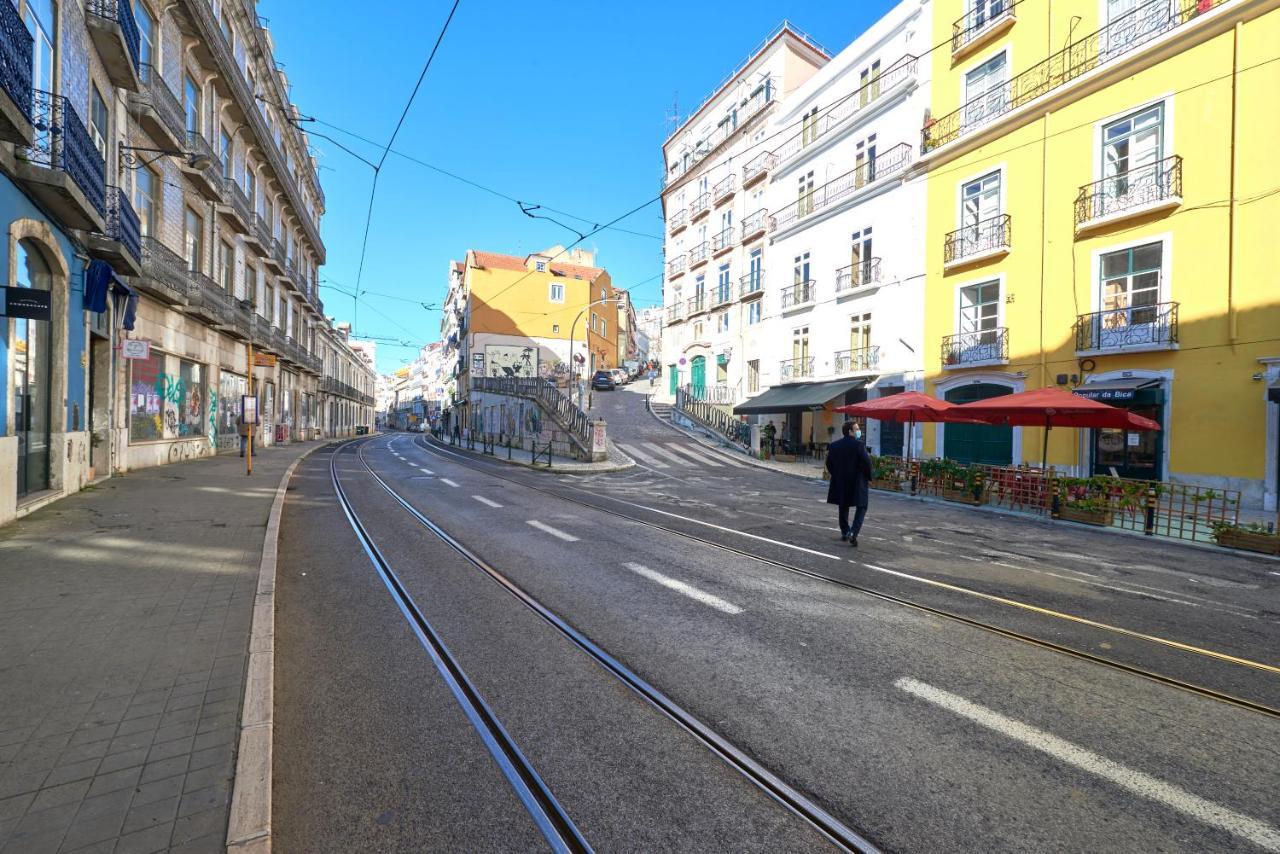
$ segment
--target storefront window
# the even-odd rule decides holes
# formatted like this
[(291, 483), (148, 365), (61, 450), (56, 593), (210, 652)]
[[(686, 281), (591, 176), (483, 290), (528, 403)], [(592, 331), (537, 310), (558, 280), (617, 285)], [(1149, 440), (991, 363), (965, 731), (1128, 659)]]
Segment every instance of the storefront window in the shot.
[(183, 360), (178, 357), (154, 351), (147, 360), (130, 360), (130, 441), (149, 441), (207, 435), (206, 397), (203, 367), (199, 364)]
[(205, 398), (202, 365), (182, 360), (179, 363), (179, 383), (177, 405), (177, 437), (182, 438), (205, 435), (207, 418), (204, 402)]
[(131, 370), (130, 393), (130, 441), (157, 440), (163, 438), (163, 417), (162, 396), (158, 389), (163, 375), (165, 356), (153, 350), (148, 359), (135, 359), (130, 361)]
[(219, 373), (218, 398), (216, 407), (218, 443), (219, 448), (229, 448), (238, 446), (237, 424), (241, 397), (246, 393), (247, 381), (245, 377), (224, 370)]

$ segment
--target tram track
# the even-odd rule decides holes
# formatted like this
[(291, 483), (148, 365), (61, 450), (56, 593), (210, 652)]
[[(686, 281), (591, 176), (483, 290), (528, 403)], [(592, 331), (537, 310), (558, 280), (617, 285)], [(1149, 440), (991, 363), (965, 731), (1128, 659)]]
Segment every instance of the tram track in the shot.
[[(473, 471), (573, 504), (623, 519), (731, 554), (765, 564), (795, 574), (850, 590), (936, 617), (1141, 678), (1183, 691), (1274, 718), (1280, 718), (1280, 708), (1138, 665), (1112, 658), (940, 607), (744, 549), (630, 513), (604, 506), (502, 474), (465, 455), (431, 442), (424, 437), (414, 440), (414, 444), (430, 454), (451, 460)], [(958, 586), (884, 569), (867, 564), (868, 568), (972, 596), (1055, 620), (1085, 625), (1091, 629), (1223, 664), (1230, 664), (1269, 674), (1280, 673), (1280, 668), (1179, 642), (1050, 610)], [(593, 497), (668, 516), (676, 515), (609, 495), (587, 492)], [(795, 547), (819, 555), (823, 553), (800, 547)], [(588, 492), (578, 487), (568, 486), (575, 491)]]
[(481, 558), (411, 504), (370, 466), (363, 453), (370, 439), (341, 447), (330, 459), (330, 476), (341, 508), (361, 544), (405, 618), (409, 621), (441, 674), (548, 842), (558, 851), (591, 851), (590, 846), (502, 725), (419, 608), (377, 546), (343, 486), (337, 470), (338, 455), (353, 452), (367, 475), (399, 506), (470, 565), (495, 582), (642, 700), (684, 730), (740, 775), (797, 818), (801, 819), (841, 850), (866, 854), (880, 854), (876, 846), (652, 685), (491, 564)]

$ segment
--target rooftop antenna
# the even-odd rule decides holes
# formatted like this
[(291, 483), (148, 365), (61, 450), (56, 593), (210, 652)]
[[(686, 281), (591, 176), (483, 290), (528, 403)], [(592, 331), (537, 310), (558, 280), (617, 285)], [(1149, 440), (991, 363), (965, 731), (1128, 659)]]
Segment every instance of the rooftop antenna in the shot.
[(678, 101), (678, 91), (673, 93), (673, 99), (671, 107), (666, 115), (664, 124), (665, 128), (664, 138), (669, 136), (680, 126), (680, 113)]

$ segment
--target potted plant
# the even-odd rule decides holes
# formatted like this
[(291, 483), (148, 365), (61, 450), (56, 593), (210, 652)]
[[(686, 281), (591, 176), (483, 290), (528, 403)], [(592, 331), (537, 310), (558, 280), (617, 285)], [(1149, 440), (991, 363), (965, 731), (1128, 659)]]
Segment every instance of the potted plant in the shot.
[(901, 491), (902, 483), (899, 470), (893, 459), (880, 456), (872, 456), (872, 472), (870, 486), (874, 488), (893, 491)]
[(1060, 518), (1070, 521), (1104, 527), (1110, 525), (1112, 516), (1111, 503), (1106, 495), (1086, 495), (1079, 497), (1073, 497), (1069, 495), (1060, 507), (1059, 514)]
[(1220, 546), (1273, 555), (1280, 555), (1280, 534), (1261, 523), (1251, 523), (1241, 524), (1222, 521), (1215, 524), (1213, 528), (1213, 537)]

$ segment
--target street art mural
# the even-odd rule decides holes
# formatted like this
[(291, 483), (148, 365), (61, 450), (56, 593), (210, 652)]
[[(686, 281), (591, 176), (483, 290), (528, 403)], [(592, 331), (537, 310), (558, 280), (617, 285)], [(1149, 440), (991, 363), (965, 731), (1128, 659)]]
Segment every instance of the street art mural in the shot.
[(485, 355), (488, 366), (488, 375), (494, 377), (536, 377), (538, 370), (538, 348), (534, 346), (529, 347), (491, 344), (485, 346)]

